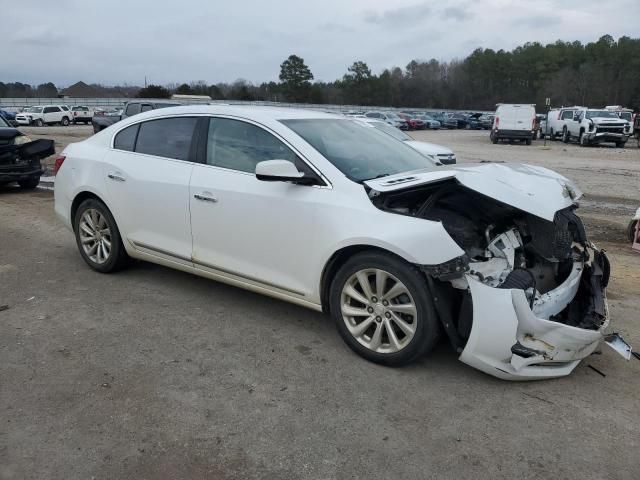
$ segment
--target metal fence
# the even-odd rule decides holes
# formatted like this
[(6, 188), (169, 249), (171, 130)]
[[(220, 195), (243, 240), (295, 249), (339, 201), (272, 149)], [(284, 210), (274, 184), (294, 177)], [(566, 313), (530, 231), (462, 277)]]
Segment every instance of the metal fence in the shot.
[[(447, 112), (461, 112), (461, 110), (441, 109), (412, 108), (408, 107), (398, 108), (382, 106), (342, 105), (291, 103), (283, 102), (261, 101), (215, 100), (188, 99), (179, 101), (184, 104), (211, 104), (234, 105), (269, 106), (309, 109), (338, 113), (375, 111), (399, 112), (404, 111), (428, 113)], [(132, 98), (0, 98), (0, 108), (5, 108), (9, 110), (19, 110), (27, 106), (50, 105), (86, 106), (109, 109), (114, 108), (122, 108)], [(166, 102), (168, 99), (143, 99), (151, 101)], [(479, 113), (491, 113), (481, 111), (473, 110)]]

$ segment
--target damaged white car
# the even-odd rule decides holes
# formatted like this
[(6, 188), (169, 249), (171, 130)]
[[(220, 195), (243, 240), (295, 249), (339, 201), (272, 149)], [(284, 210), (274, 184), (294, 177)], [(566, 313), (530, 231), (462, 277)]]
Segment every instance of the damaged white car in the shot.
[(503, 379), (538, 379), (567, 375), (599, 346), (609, 321), (605, 293), (610, 269), (605, 254), (590, 243), (575, 211), (580, 193), (572, 181), (544, 168), (521, 165), (492, 164), (428, 167), (423, 156), (402, 142), (345, 118), (317, 112), (258, 107), (190, 106), (151, 111), (126, 119), (82, 142), (68, 146), (56, 163), (55, 206), (57, 214), (74, 233), (80, 253), (91, 268), (104, 273), (119, 270), (132, 257), (187, 271), (331, 314), (344, 341), (364, 358), (387, 365), (403, 365), (430, 351), (443, 331), (464, 363)]

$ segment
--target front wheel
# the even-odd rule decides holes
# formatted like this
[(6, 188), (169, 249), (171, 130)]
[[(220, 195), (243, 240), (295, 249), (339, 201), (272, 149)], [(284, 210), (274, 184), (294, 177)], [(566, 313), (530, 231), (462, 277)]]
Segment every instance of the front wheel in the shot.
[(439, 325), (433, 302), (423, 275), (416, 267), (391, 255), (378, 252), (363, 252), (352, 257), (342, 266), (334, 278), (330, 290), (330, 310), (340, 334), (349, 347), (367, 360), (389, 366), (399, 366), (412, 362), (432, 349), (438, 339)]
[(43, 127), (44, 125), (44, 123), (42, 119), (38, 119), (34, 122), (35, 124), (35, 126), (39, 127)]
[(69, 119), (67, 117), (63, 117), (61, 123), (62, 126), (68, 126), (69, 124)]
[(120, 232), (110, 211), (101, 201), (94, 199), (87, 199), (79, 206), (74, 218), (74, 229), (77, 245), (81, 255), (87, 264), (93, 269), (102, 273), (114, 272), (123, 268), (127, 263), (129, 259), (121, 239)]

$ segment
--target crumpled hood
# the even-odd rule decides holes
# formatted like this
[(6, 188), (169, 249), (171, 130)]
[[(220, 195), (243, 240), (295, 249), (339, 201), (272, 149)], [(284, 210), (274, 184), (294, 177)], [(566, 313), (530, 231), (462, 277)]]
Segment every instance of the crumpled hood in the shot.
[(489, 163), (485, 164), (463, 164), (440, 167), (436, 170), (422, 170), (398, 174), (364, 182), (369, 187), (381, 193), (408, 188), (453, 178), (466, 187), (484, 195), (552, 222), (556, 212), (572, 205), (574, 201), (581, 197), (582, 193), (572, 181), (557, 173), (543, 167), (521, 164), (508, 164)]
[(412, 141), (407, 140), (405, 143), (421, 153), (429, 155), (447, 154), (448, 155), (453, 153), (451, 149), (432, 143), (412, 140)]

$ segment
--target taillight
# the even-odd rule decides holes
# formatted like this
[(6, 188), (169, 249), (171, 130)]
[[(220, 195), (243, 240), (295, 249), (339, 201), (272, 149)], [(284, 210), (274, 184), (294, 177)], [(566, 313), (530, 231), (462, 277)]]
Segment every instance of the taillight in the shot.
[(54, 176), (57, 175), (57, 174), (61, 167), (66, 157), (63, 155), (61, 155), (56, 158), (54, 163), (53, 172)]
[(497, 129), (499, 126), (499, 117), (495, 117), (495, 123), (494, 127)]
[(534, 131), (535, 131), (536, 118), (535, 120), (535, 117), (532, 121), (532, 125), (531, 130)]

